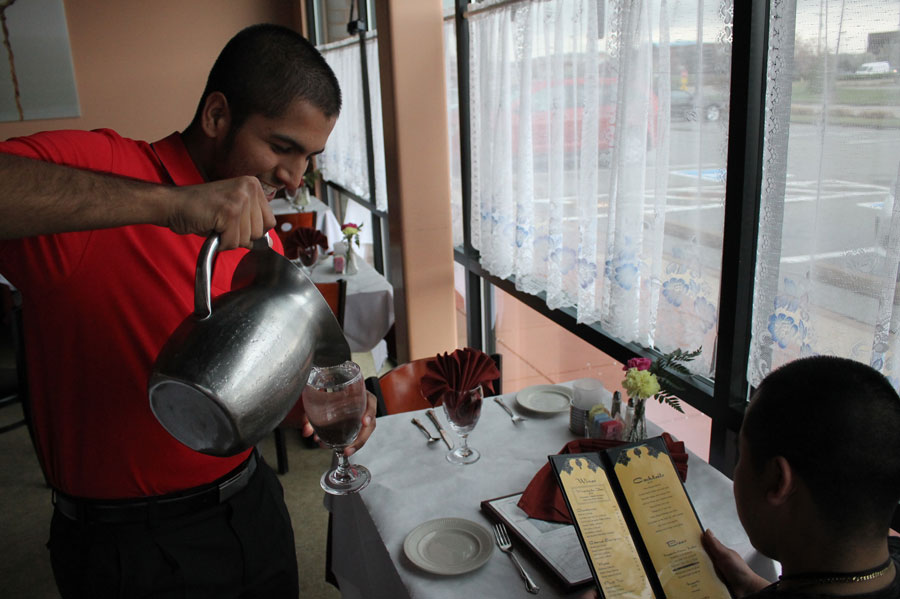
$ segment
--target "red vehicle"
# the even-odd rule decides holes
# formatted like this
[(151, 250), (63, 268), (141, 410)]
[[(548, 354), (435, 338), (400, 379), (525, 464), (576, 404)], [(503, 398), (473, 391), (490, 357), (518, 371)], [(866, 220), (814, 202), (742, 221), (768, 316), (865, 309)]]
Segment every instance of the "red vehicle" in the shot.
[[(532, 146), (535, 157), (545, 155), (554, 145), (551, 141), (553, 108), (554, 102), (563, 107), (563, 117), (562, 146), (566, 154), (575, 153), (581, 148), (584, 107), (584, 79), (565, 79), (548, 83), (539, 81), (533, 85), (531, 102), (532, 120)], [(613, 124), (616, 120), (617, 81), (613, 79), (601, 79), (598, 147), (601, 152), (609, 151), (614, 143), (615, 135)], [(655, 94), (651, 94), (647, 113), (643, 115), (638, 107), (626, 113), (626, 125), (646, 129), (648, 147), (655, 147), (657, 140), (657, 127), (658, 101)], [(519, 131), (517, 114), (513, 114), (513, 142), (516, 149)]]

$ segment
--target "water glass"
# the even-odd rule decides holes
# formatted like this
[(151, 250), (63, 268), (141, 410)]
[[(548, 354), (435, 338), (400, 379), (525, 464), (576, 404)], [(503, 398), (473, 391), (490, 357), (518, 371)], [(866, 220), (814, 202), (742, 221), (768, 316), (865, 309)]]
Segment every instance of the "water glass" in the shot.
[(451, 463), (463, 465), (473, 463), (480, 458), (480, 453), (468, 446), (467, 441), (468, 434), (473, 430), (480, 416), (483, 398), (483, 389), (480, 385), (470, 390), (462, 392), (447, 392), (443, 398), (443, 408), (451, 428), (462, 440), (462, 445), (448, 453), (446, 457)]
[(334, 450), (338, 465), (322, 475), (320, 482), (322, 489), (331, 494), (342, 495), (358, 492), (367, 486), (371, 479), (369, 471), (363, 466), (351, 464), (342, 451), (358, 437), (367, 405), (367, 397), (360, 368), (355, 362), (349, 361), (333, 366), (312, 368), (302, 398), (304, 410), (319, 439), (326, 445)]

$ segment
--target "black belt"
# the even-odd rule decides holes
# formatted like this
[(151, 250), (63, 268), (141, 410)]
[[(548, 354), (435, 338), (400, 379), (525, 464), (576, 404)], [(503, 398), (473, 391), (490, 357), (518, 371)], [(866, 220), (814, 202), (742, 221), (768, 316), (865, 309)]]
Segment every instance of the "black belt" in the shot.
[(255, 448), (249, 458), (237, 468), (219, 481), (196, 489), (180, 492), (176, 494), (118, 501), (103, 501), (75, 498), (63, 494), (57, 491), (53, 492), (53, 503), (58, 511), (68, 518), (76, 521), (115, 524), (173, 518), (188, 515), (219, 504), (226, 501), (245, 488), (257, 467), (257, 454)]

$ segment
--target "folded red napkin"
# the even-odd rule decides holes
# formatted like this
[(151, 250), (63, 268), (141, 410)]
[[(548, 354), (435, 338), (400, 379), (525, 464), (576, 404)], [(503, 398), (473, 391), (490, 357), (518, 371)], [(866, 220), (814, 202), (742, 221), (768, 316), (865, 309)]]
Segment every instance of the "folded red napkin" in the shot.
[(284, 241), (285, 256), (291, 259), (297, 259), (302, 251), (317, 246), (325, 250), (328, 246), (327, 237), (320, 231), (314, 228), (308, 227), (297, 227), (290, 233)]
[[(517, 505), (532, 518), (569, 524), (573, 523), (555, 475), (548, 462), (544, 464), (525, 489)], [(566, 444), (558, 454), (595, 452), (626, 444), (622, 441), (599, 439), (577, 439)], [(667, 449), (682, 480), (686, 481), (688, 456), (683, 442), (676, 441), (666, 432), (661, 435), (667, 445)]]
[(493, 393), (493, 381), (500, 377), (499, 370), (491, 357), (483, 352), (472, 348), (456, 349), (452, 354), (443, 353), (426, 362), (426, 371), (421, 380), (420, 387), (422, 393), (434, 407), (440, 402), (445, 393), (450, 392), (458, 393), (471, 390), (481, 384), (487, 395)]

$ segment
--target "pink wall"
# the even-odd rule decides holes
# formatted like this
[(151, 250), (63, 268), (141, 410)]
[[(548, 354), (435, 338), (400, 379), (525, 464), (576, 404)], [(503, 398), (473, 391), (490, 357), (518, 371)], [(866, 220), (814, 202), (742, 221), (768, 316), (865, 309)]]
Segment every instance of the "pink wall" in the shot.
[(177, 130), (183, 130), (192, 118), (209, 71), (218, 53), (231, 36), (245, 26), (261, 22), (270, 22), (298, 28), (300, 21), (300, 0), (127, 0), (64, 0), (77, 88), (82, 117), (76, 118), (52, 119), (0, 124), (0, 139), (51, 129), (90, 129), (105, 127), (114, 129), (124, 136), (153, 141)]

